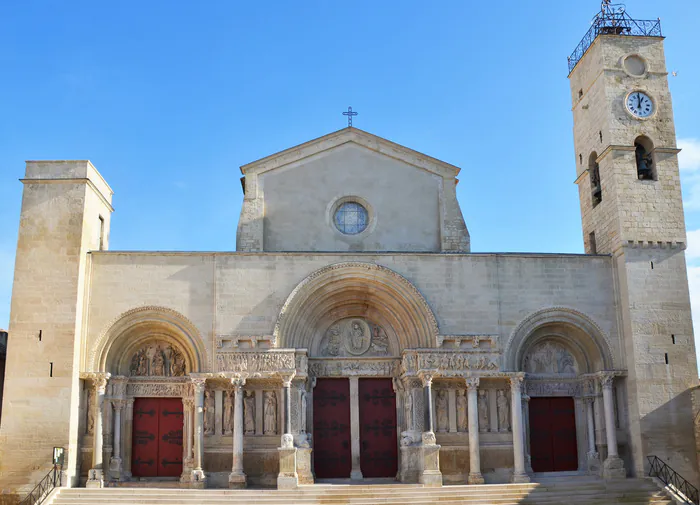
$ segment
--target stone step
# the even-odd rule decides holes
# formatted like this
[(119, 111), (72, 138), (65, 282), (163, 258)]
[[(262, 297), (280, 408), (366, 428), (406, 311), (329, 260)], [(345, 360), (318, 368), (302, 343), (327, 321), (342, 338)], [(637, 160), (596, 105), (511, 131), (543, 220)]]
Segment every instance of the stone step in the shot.
[(434, 505), (544, 505), (607, 505), (614, 504), (637, 505), (672, 505), (672, 501), (649, 480), (635, 479), (613, 482), (606, 482), (584, 476), (584, 478), (545, 478), (546, 482), (519, 484), (491, 484), (475, 486), (454, 485), (437, 488), (426, 488), (419, 485), (387, 484), (366, 485), (346, 484), (324, 484), (301, 487), (295, 490), (255, 489), (234, 490), (222, 489), (210, 489), (202, 490), (166, 488), (116, 487), (100, 489), (73, 488), (60, 490), (49, 505), (222, 505), (234, 502), (249, 505)]

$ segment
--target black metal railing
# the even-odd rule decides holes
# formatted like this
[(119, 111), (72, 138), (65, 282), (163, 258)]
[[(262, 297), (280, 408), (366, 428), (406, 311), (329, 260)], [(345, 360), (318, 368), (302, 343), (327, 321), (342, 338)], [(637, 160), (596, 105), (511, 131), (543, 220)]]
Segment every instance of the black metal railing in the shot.
[(625, 11), (624, 4), (612, 4), (604, 0), (600, 12), (596, 14), (591, 23), (591, 27), (568, 59), (569, 74), (572, 71), (599, 35), (609, 35), (662, 37), (660, 20), (634, 20)]
[(59, 487), (61, 483), (61, 473), (62, 467), (59, 465), (55, 465), (46, 475), (34, 488), (29, 494), (29, 495), (22, 500), (19, 505), (37, 505), (43, 502), (44, 500), (54, 488)]
[(672, 488), (674, 492), (683, 496), (688, 504), (700, 505), (700, 497), (698, 489), (681, 476), (658, 457), (652, 455), (647, 457), (650, 465), (649, 476), (659, 478), (663, 483)]

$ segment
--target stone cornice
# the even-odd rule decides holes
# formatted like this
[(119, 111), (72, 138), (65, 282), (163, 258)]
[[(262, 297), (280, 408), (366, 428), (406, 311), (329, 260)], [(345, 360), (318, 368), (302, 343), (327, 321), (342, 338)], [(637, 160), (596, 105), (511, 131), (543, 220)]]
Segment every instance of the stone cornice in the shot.
[(349, 127), (279, 152), (242, 166), (240, 171), (245, 175), (263, 173), (307, 158), (351, 142), (375, 152), (393, 158), (443, 177), (455, 178), (461, 169), (455, 166), (375, 135), (356, 128)]

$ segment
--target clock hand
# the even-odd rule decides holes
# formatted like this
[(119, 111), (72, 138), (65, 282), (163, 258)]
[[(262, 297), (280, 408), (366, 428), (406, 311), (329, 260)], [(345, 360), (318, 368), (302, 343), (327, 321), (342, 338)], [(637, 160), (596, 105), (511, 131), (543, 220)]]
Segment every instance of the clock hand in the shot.
[(639, 93), (637, 93), (638, 103), (638, 107), (641, 111), (641, 94)]

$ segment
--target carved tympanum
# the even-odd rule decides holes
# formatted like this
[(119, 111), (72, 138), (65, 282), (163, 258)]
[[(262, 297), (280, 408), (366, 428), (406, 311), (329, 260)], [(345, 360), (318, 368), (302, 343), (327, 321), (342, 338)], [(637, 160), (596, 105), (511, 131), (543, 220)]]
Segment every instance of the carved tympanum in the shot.
[(327, 330), (321, 342), (320, 354), (326, 356), (385, 356), (389, 354), (389, 339), (384, 329), (377, 325), (360, 318), (346, 318), (335, 323)]
[(559, 343), (549, 341), (537, 345), (530, 349), (523, 361), (523, 371), (535, 374), (578, 374), (578, 367), (575, 359), (569, 351)]
[(152, 342), (140, 348), (132, 357), (130, 364), (130, 376), (158, 376), (177, 377), (186, 375), (186, 363), (184, 355), (179, 349), (172, 345), (164, 342), (156, 341), (158, 342)]

